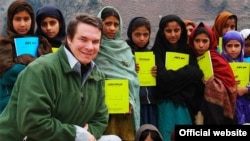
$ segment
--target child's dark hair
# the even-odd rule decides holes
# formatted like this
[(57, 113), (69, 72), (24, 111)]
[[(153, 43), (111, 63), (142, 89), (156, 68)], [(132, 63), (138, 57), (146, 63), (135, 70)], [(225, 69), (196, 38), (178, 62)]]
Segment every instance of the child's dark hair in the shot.
[(210, 40), (210, 34), (209, 33), (204, 26), (201, 26), (197, 27), (197, 28), (194, 33), (194, 37), (193, 35), (194, 38), (198, 35), (203, 33), (207, 35), (209, 38)]
[(230, 19), (231, 21), (231, 19), (235, 20), (236, 26), (235, 25), (235, 30), (237, 30), (237, 16), (236, 15), (232, 15), (227, 18)]
[(150, 135), (153, 141), (163, 141), (161, 137), (157, 131), (146, 129), (148, 130), (146, 130), (142, 132), (140, 137), (139, 140), (139, 141), (143, 141), (148, 137), (146, 136)]
[(149, 33), (151, 33), (151, 25), (149, 20), (143, 17), (137, 17), (133, 19), (132, 19), (128, 27), (127, 34), (127, 35), (131, 40), (132, 36), (131, 38), (132, 34), (132, 32), (139, 27), (144, 26), (145, 26), (148, 31), (149, 29)]
[(101, 19), (104, 20), (108, 17), (110, 16), (114, 16), (115, 17), (120, 21), (119, 14), (118, 14), (116, 10), (115, 12), (115, 9), (110, 8), (106, 8), (102, 11), (101, 15)]
[(246, 40), (250, 39), (250, 34), (249, 34), (245, 40)]

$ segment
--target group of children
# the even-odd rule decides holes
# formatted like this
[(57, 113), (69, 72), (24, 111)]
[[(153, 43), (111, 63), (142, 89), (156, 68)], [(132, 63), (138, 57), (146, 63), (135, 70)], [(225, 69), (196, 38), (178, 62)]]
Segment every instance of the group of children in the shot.
[[(216, 18), (213, 26), (211, 27), (202, 22), (196, 24), (190, 20), (182, 20), (178, 15), (168, 15), (161, 18), (153, 46), (151, 49), (156, 57), (156, 80), (157, 84), (153, 91), (154, 99), (156, 99), (157, 107), (155, 111), (157, 111), (156, 118), (156, 125), (165, 141), (169, 141), (173, 135), (175, 124), (201, 124), (205, 125), (212, 124), (221, 125), (225, 124), (238, 125), (246, 124), (250, 122), (249, 109), (250, 102), (249, 91), (250, 87), (248, 83), (246, 86), (238, 86), (239, 82), (238, 76), (234, 73), (230, 63), (237, 62), (248, 62), (249, 54), (249, 29), (243, 29), (241, 32), (237, 31), (237, 16), (228, 11), (222, 11)], [(166, 52), (175, 52), (189, 54), (189, 64), (177, 70), (173, 71), (166, 68)], [(197, 63), (197, 57), (204, 55), (208, 51), (210, 52), (212, 68), (213, 68), (213, 76), (204, 80), (204, 75)], [(142, 51), (143, 49), (138, 49), (140, 45), (135, 46), (131, 44), (133, 51)], [(142, 119), (151, 117), (142, 114), (143, 110), (141, 108), (141, 115)], [(131, 24), (137, 18), (133, 18), (127, 31), (130, 32)], [(141, 93), (145, 87), (141, 87)], [(147, 123), (155, 123), (152, 120)], [(140, 30), (141, 27), (136, 30)]]
[[(65, 25), (64, 20), (62, 14), (59, 10), (52, 6), (44, 7), (38, 9), (36, 17), (31, 5), (24, 1), (14, 1), (9, 7), (7, 13), (7, 23), (6, 36), (1, 36), (0, 39), (1, 46), (0, 53), (1, 54), (0, 61), (2, 62), (0, 66), (1, 82), (0, 92), (1, 96), (0, 101), (0, 112), (1, 114), (7, 104), (11, 94), (13, 87), (18, 75), (28, 64), (36, 59), (36, 57), (28, 54), (18, 56), (16, 54), (14, 38), (21, 37), (38, 36), (39, 38), (39, 46), (37, 50), (38, 54), (37, 58), (38, 57), (42, 55), (47, 54), (52, 52), (52, 45), (59, 47), (61, 42), (64, 37), (66, 32), (65, 31)], [(35, 32), (35, 26), (36, 22), (38, 26)], [(53, 44), (56, 42), (60, 42), (59, 44)], [(55, 29), (54, 26), (58, 26)]]
[[(47, 54), (53, 52), (53, 48), (59, 48), (66, 35), (66, 27), (63, 15), (59, 9), (53, 6), (46, 6), (39, 8), (35, 14), (31, 5), (24, 1), (14, 1), (9, 7), (7, 13), (7, 23), (6, 36), (1, 36), (0, 39), (1, 44), (0, 55), (1, 53), (0, 61), (2, 62), (0, 66), (1, 77), (0, 102), (0, 112), (1, 114), (7, 104), (11, 94), (13, 86), (16, 80), (19, 73), (31, 62), (36, 59), (36, 57), (28, 54), (18, 56), (14, 55), (16, 54), (14, 38), (19, 37), (39, 36), (39, 46), (37, 50), (38, 54), (38, 57), (42, 55)], [(37, 24), (36, 32), (35, 29), (35, 24)]]
[[(123, 140), (130, 140), (143, 141), (150, 138), (156, 141), (170, 141), (176, 124), (197, 124), (197, 115), (201, 113), (202, 121), (198, 124), (242, 124), (250, 122), (249, 98), (249, 86), (242, 88), (237, 86), (237, 82), (235, 76), (228, 62), (249, 62), (250, 50), (250, 29), (245, 29), (240, 32), (237, 31), (237, 16), (227, 11), (219, 14), (215, 20), (213, 28), (202, 22), (196, 24), (190, 20), (184, 21), (179, 16), (172, 14), (167, 15), (161, 18), (155, 40), (152, 47), (149, 46), (151, 30), (150, 21), (144, 17), (136, 17), (131, 20), (128, 27), (126, 40), (122, 40), (121, 37), (123, 26), (121, 15), (117, 9), (111, 6), (106, 6), (98, 13), (97, 17), (101, 18), (103, 23), (103, 31), (101, 47), (97, 56), (94, 60), (98, 67), (104, 74), (106, 79), (128, 79), (129, 83), (129, 103), (130, 109), (129, 113), (123, 114), (110, 114), (108, 126), (104, 134), (114, 134), (119, 136)], [(0, 48), (0, 77), (1, 81), (0, 92), (0, 112), (2, 112), (7, 104), (14, 84), (18, 75), (28, 64), (37, 58), (29, 55), (15, 56), (13, 38), (23, 36), (39, 36), (38, 57), (45, 54), (53, 52), (52, 48), (58, 48), (62, 44), (65, 37), (65, 23), (62, 12), (54, 6), (45, 6), (38, 9), (35, 16), (31, 6), (24, 1), (15, 1), (9, 7), (8, 12), (6, 36), (0, 36), (0, 46), (5, 46)], [(156, 86), (140, 86), (138, 79), (137, 73), (140, 69), (140, 65), (135, 62), (135, 52), (147, 52), (152, 51), (155, 56), (155, 64), (150, 71), (152, 75), (156, 78)], [(168, 70), (166, 67), (166, 52), (184, 53), (189, 55), (189, 63), (183, 67), (177, 70)], [(197, 62), (197, 57), (203, 55), (206, 51), (210, 51), (213, 70), (213, 76), (206, 80), (202, 79), (204, 75)], [(218, 49), (220, 37), (222, 38), (222, 50)], [(37, 28), (35, 33), (35, 20), (36, 18)]]

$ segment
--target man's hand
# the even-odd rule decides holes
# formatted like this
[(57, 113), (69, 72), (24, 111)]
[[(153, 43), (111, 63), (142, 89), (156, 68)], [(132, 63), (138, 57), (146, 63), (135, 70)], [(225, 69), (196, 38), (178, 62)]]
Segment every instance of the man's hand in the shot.
[[(89, 134), (88, 135), (88, 141), (96, 141), (96, 139), (92, 134), (88, 132)], [(87, 130), (88, 131), (88, 124), (85, 124), (83, 128)]]

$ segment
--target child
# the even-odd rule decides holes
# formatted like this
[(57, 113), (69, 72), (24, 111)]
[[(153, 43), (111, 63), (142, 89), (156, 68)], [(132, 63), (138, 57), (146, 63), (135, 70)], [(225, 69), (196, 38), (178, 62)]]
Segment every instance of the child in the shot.
[(158, 129), (153, 125), (151, 124), (143, 124), (138, 130), (136, 133), (136, 136), (135, 141), (148, 141), (146, 140), (155, 141), (163, 141), (163, 137), (162, 136)]
[(217, 16), (212, 27), (213, 33), (214, 31), (216, 38), (218, 44), (219, 40), (219, 37), (222, 37), (224, 33), (226, 33), (228, 31), (233, 30), (237, 30), (237, 16), (232, 13), (229, 11), (222, 11), (224, 12), (220, 12)]
[[(19, 73), (31, 62), (36, 58), (28, 54), (26, 54), (19, 56), (16, 55), (14, 39), (16, 37), (34, 36), (35, 21), (34, 16), (34, 12), (31, 5), (25, 1), (21, 0), (17, 0), (12, 2), (8, 9), (7, 14), (7, 31), (6, 29), (7, 35), (5, 36), (1, 36), (0, 39), (0, 96), (0, 113), (2, 113), (8, 102), (11, 95), (12, 89)], [(45, 38), (41, 37), (39, 42), (39, 46), (37, 50), (38, 54), (38, 58), (41, 55), (46, 54), (51, 52), (51, 46)]]
[[(244, 62), (244, 44), (245, 46), (244, 40), (241, 35), (238, 31), (227, 31), (223, 36), (223, 50), (222, 54), (226, 59), (229, 62)], [(237, 123), (240, 124), (249, 123), (250, 121), (250, 97), (248, 96), (250, 88), (250, 86), (248, 85), (244, 87), (237, 87), (238, 91), (238, 95), (236, 103), (236, 113)], [(236, 78), (237, 81), (237, 76), (235, 76)]]
[(205, 85), (204, 102), (201, 103), (201, 111), (204, 117), (204, 124), (234, 124), (234, 112), (237, 93), (236, 87), (236, 83), (234, 77), (233, 72), (227, 61), (223, 57), (222, 55), (217, 52), (217, 43), (215, 35), (210, 27), (205, 24), (201, 22), (193, 31), (190, 36), (190, 46), (194, 51), (197, 57), (203, 55), (206, 51), (210, 51), (211, 58), (213, 70), (213, 76), (207, 80), (205, 80)]
[(240, 31), (241, 36), (242, 36), (245, 41), (244, 52), (244, 61), (250, 63), (250, 29), (244, 29)]
[(135, 68), (135, 60), (130, 47), (125, 41), (120, 39), (122, 31), (122, 19), (117, 9), (110, 6), (106, 6), (98, 13), (98, 17), (102, 19), (103, 25), (103, 34), (101, 46), (98, 54), (95, 60), (95, 62), (105, 75), (106, 79), (127, 79), (129, 83), (129, 101), (130, 109), (129, 113), (125, 114), (110, 114), (109, 120), (109, 124), (105, 133), (108, 134), (114, 134), (120, 136), (124, 140), (134, 140), (136, 131), (140, 125), (140, 110), (139, 87), (139, 82)]
[[(192, 31), (195, 28), (196, 25), (195, 22), (191, 21), (191, 20), (184, 20), (184, 22), (186, 26), (186, 29), (187, 29), (187, 34), (189, 39), (189, 37)], [(188, 39), (188, 40), (190, 40)]]
[[(156, 96), (159, 101), (158, 104), (158, 127), (165, 141), (170, 141), (171, 135), (174, 129), (174, 126), (177, 124), (183, 125), (184, 124), (194, 124), (194, 117), (198, 111), (198, 102), (203, 93), (203, 85), (202, 80), (203, 74), (198, 65), (196, 59), (187, 44), (187, 33), (185, 24), (181, 18), (176, 15), (168, 15), (161, 18), (159, 25), (159, 29), (156, 36), (154, 44), (152, 48), (156, 58), (157, 74), (156, 80), (157, 88)], [(167, 70), (165, 64), (166, 56), (166, 52), (172, 52), (188, 54), (189, 56), (189, 63), (183, 67), (177, 70)]]
[[(222, 41), (218, 39), (222, 38), (223, 34), (225, 34), (225, 32), (232, 30), (237, 30), (237, 16), (232, 13), (229, 11), (222, 11), (224, 12), (220, 12), (217, 16), (212, 27), (212, 29), (215, 34), (218, 45), (219, 45), (219, 41)], [(217, 49), (217, 50), (220, 54), (222, 52), (222, 48), (220, 45)]]
[[(150, 49), (149, 45), (151, 30), (151, 26), (149, 20), (144, 17), (134, 17), (130, 22), (127, 32), (128, 39), (126, 40), (128, 44), (131, 48), (134, 55), (135, 52), (142, 52), (149, 51)], [(144, 86), (140, 86), (140, 100), (141, 106), (140, 110), (141, 116), (141, 120), (140, 125), (147, 124), (152, 124), (157, 127), (157, 118), (158, 113), (155, 96), (155, 87)], [(157, 66), (153, 66), (151, 71), (152, 75), (156, 77), (156, 72)], [(138, 72), (140, 67), (139, 64), (136, 64)]]
[(65, 28), (65, 23), (63, 15), (61, 11), (57, 8), (53, 6), (48, 5), (39, 8), (36, 13), (36, 22), (37, 24), (36, 35), (40, 36), (44, 36), (49, 42), (52, 46), (57, 48), (61, 45), (63, 40), (64, 40), (66, 33)]

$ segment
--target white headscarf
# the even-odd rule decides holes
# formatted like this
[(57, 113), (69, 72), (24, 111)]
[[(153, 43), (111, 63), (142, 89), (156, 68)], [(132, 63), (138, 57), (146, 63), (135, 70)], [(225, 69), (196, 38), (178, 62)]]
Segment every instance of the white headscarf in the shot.
[(244, 40), (245, 39), (250, 35), (250, 29), (244, 29), (240, 31), (240, 33)]

